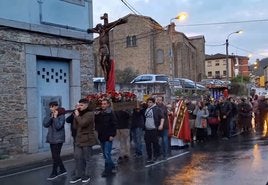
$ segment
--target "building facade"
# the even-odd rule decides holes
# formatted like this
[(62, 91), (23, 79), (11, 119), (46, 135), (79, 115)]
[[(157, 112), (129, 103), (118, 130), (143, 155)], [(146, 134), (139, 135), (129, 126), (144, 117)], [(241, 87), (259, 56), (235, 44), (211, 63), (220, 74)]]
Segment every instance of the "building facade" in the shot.
[[(123, 70), (127, 68), (131, 68), (141, 74), (151, 73), (154, 74), (165, 74), (170, 76), (170, 78), (181, 77), (188, 78), (196, 81), (200, 81), (205, 72), (204, 65), (205, 56), (204, 47), (204, 43), (205, 41), (203, 36), (188, 38), (182, 33), (175, 31), (175, 24), (173, 23), (166, 28), (164, 28), (151, 18), (149, 17), (130, 14), (122, 18), (127, 19), (127, 23), (115, 27), (110, 33), (110, 50), (111, 56), (115, 61), (117, 69)], [(98, 60), (98, 37), (94, 43), (94, 53), (96, 64)], [(95, 71), (95, 76), (102, 76), (101, 71), (98, 67)]]
[[(226, 55), (220, 54), (217, 54), (213, 55), (206, 55), (205, 66), (205, 70), (206, 78), (213, 79), (213, 78), (220, 79), (226, 79), (227, 77), (227, 72), (226, 74), (227, 69), (226, 62)], [(249, 76), (250, 73), (249, 66), (248, 62), (249, 58), (244, 56), (239, 56), (231, 55), (228, 57), (229, 71), (229, 79), (231, 79), (239, 75), (242, 76)]]
[[(49, 112), (48, 103), (51, 101), (57, 101), (66, 109), (72, 109), (79, 99), (91, 92), (93, 85), (90, 81), (94, 73), (94, 66), (92, 54), (92, 44), (93, 35), (86, 34), (86, 29), (92, 26), (92, 0), (48, 0), (44, 1), (40, 0), (15, 0), (11, 1), (7, 0), (1, 0), (0, 5), (0, 75), (1, 79), (0, 90), (1, 117), (0, 134), (0, 155), (11, 155), (21, 153), (34, 153), (47, 150), (49, 146), (46, 142), (46, 137), (47, 129), (43, 128), (42, 123), (43, 118)], [(65, 145), (71, 145), (70, 125), (65, 125), (66, 133), (66, 141)]]

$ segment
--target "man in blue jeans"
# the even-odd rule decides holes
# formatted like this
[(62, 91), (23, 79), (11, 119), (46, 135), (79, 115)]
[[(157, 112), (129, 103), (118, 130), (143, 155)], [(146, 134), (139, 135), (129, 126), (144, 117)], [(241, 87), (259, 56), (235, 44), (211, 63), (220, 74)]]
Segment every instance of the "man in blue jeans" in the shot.
[(95, 117), (95, 128), (98, 133), (98, 138), (101, 144), (101, 146), (103, 154), (105, 161), (105, 168), (103, 172), (102, 173), (102, 177), (106, 177), (112, 175), (114, 171), (115, 167), (114, 163), (111, 157), (111, 152), (112, 148), (113, 140), (116, 134), (116, 124), (117, 122), (113, 112), (111, 108), (111, 105), (108, 99), (104, 99), (101, 103), (101, 111), (96, 112)]
[(142, 140), (144, 133), (143, 135), (144, 125), (144, 110), (139, 107), (141, 106), (137, 106), (137, 107), (133, 109), (133, 111), (131, 123), (131, 128), (132, 138), (135, 145), (135, 157), (139, 158), (142, 157), (143, 153)]
[(163, 101), (164, 101), (164, 97), (162, 96), (158, 96), (156, 99), (156, 103), (158, 108), (161, 110), (164, 117), (164, 123), (163, 128), (160, 132), (160, 136), (162, 141), (161, 144), (161, 146), (163, 158), (165, 160), (167, 159), (169, 148), (169, 143), (168, 132), (169, 128), (168, 119), (168, 111), (166, 106)]

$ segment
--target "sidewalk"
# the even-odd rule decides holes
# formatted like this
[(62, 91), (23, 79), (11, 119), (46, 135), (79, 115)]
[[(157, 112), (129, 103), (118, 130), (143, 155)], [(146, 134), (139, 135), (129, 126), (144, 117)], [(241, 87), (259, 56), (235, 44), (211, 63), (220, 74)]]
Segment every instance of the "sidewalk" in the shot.
[[(7, 175), (7, 174), (16, 173), (21, 171), (46, 165), (52, 164), (51, 154), (49, 149), (49, 151), (36, 153), (32, 154), (24, 154), (13, 156), (9, 158), (1, 160), (0, 161), (0, 176)], [(72, 145), (67, 147), (63, 148), (61, 153), (62, 159), (63, 161), (68, 160), (73, 158), (73, 149)], [(100, 151), (100, 145), (99, 147), (98, 145), (93, 147), (94, 153), (96, 153)]]

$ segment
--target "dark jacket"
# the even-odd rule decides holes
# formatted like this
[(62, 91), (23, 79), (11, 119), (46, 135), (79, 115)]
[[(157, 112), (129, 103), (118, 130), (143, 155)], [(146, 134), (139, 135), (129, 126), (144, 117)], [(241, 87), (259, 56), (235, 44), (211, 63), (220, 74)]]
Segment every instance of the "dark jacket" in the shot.
[(46, 142), (52, 144), (64, 143), (65, 141), (65, 131), (64, 127), (65, 121), (64, 109), (63, 108), (59, 108), (58, 111), (59, 112), (57, 118), (52, 118), (51, 115), (46, 116), (43, 121), (43, 126), (46, 128), (48, 128), (48, 134), (47, 132)]
[(75, 130), (73, 122), (74, 118), (74, 113), (73, 113), (67, 117), (66, 120), (67, 123), (70, 123), (71, 133), (72, 136), (75, 140), (76, 134), (76, 128)]
[(137, 128), (144, 128), (144, 120), (145, 122), (144, 113), (144, 109), (142, 109), (138, 111), (135, 109), (133, 109), (132, 117), (131, 122), (131, 127), (132, 129)]
[(128, 129), (130, 128), (129, 123), (129, 119), (130, 117), (128, 112), (126, 111), (120, 110), (118, 111), (114, 111), (115, 117), (116, 115), (117, 123), (117, 129)]
[(196, 115), (193, 114), (193, 112), (195, 109), (195, 105), (193, 103), (189, 102), (186, 104), (188, 111), (189, 115), (189, 119), (191, 120), (195, 120), (196, 119)]
[(158, 103), (157, 107), (162, 111), (163, 119), (164, 117), (164, 122), (163, 129), (168, 129), (169, 128), (168, 117), (168, 112), (167, 107), (163, 104), (159, 105)]
[(220, 113), (219, 108), (217, 105), (215, 105), (210, 104), (206, 107), (208, 107), (209, 115), (209, 117), (217, 117), (215, 118), (219, 117), (219, 111)]
[(92, 146), (96, 144), (97, 143), (96, 140), (94, 132), (94, 113), (89, 111), (90, 110), (83, 110), (85, 111), (81, 111), (79, 116), (75, 116), (74, 119), (73, 126), (74, 124), (74, 129), (76, 129), (76, 135), (75, 144), (81, 147), (88, 146)]
[(98, 133), (98, 138), (100, 141), (101, 142), (109, 141), (109, 137), (112, 136), (113, 138), (116, 134), (116, 129), (117, 121), (114, 115), (114, 114), (110, 108), (107, 109), (107, 110), (99, 112), (99, 113), (95, 115), (95, 128)]
[(220, 116), (222, 117), (224, 116), (229, 117), (232, 115), (230, 114), (233, 108), (231, 102), (229, 101), (225, 101), (219, 104), (220, 112)]
[(252, 108), (249, 103), (243, 102), (242, 102), (238, 104), (238, 115), (241, 119), (242, 116), (242, 118), (244, 117), (248, 118), (252, 117)]

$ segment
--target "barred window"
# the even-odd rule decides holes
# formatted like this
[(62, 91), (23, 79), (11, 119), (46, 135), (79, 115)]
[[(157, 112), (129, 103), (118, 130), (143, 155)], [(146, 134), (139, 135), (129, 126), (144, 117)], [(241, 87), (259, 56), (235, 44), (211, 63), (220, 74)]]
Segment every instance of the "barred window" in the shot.
[(137, 41), (136, 36), (127, 36), (126, 41), (126, 46), (129, 47), (133, 47), (137, 46)]

